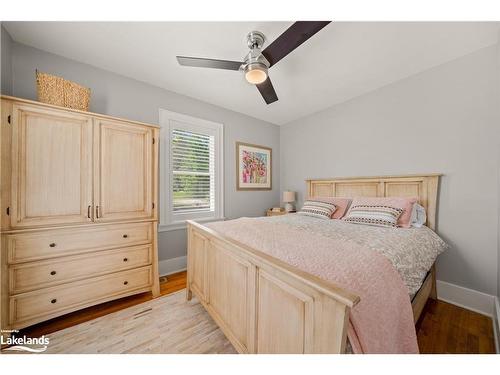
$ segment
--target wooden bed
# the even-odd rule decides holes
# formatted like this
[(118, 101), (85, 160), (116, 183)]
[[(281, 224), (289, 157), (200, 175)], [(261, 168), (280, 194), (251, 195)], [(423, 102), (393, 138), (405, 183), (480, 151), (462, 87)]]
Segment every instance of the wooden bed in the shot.
[[(345, 353), (349, 312), (359, 301), (359, 297), (331, 283), (296, 268), (264, 253), (237, 242), (193, 221), (188, 221), (188, 255), (187, 300), (194, 294), (240, 353)], [(321, 179), (307, 180), (307, 194), (312, 197), (355, 197), (359, 196), (388, 197), (418, 197), (419, 202), (427, 211), (427, 226), (435, 231), (439, 174)], [(417, 321), (428, 298), (436, 298), (435, 267), (433, 266), (412, 302), (415, 322)]]

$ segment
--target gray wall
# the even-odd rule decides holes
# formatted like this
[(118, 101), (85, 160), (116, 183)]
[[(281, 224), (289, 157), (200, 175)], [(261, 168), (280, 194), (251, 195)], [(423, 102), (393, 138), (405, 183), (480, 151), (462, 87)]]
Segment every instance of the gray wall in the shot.
[[(92, 92), (90, 110), (94, 112), (157, 124), (159, 120), (159, 108), (178, 112), (224, 124), (224, 147), (225, 163), (224, 167), (225, 191), (225, 216), (229, 218), (244, 216), (263, 216), (266, 209), (279, 203), (279, 138), (279, 127), (269, 123), (156, 87), (56, 55), (14, 42), (12, 49), (13, 96), (36, 100), (35, 69), (45, 72), (62, 76), (91, 88)], [(235, 186), (235, 141), (265, 145), (272, 148), (274, 154), (273, 163), (273, 191), (237, 192)], [(159, 255), (160, 261), (186, 255), (186, 236), (185, 229), (167, 232), (161, 232), (159, 236)]]
[(7, 95), (11, 95), (12, 91), (12, 73), (11, 54), (12, 44), (13, 42), (11, 37), (8, 33), (3, 26), (0, 26), (0, 53), (1, 57), (0, 62), (0, 79), (1, 83), (0, 90), (1, 93)]
[(301, 201), (304, 197), (305, 179), (322, 177), (403, 174), (437, 172), (444, 173), (439, 198), (438, 231), (452, 248), (440, 256), (438, 263), (438, 279), (492, 294), (497, 295), (498, 239), (498, 151), (500, 135), (500, 123), (498, 81), (497, 46), (492, 46), (481, 50), (302, 119), (289, 123), (281, 128), (281, 189), (297, 190)]
[[(498, 206), (498, 259), (497, 282), (497, 295), (500, 300), (500, 147), (497, 150), (498, 155), (497, 156), (497, 162), (498, 184), (498, 195), (499, 199)], [(499, 35), (499, 42), (497, 45), (497, 73), (498, 71), (497, 78), (497, 86), (500, 91), (500, 32)], [(500, 342), (500, 329), (497, 333)], [(500, 311), (497, 311), (497, 317), (500, 316)], [(500, 327), (500, 322), (496, 322)]]

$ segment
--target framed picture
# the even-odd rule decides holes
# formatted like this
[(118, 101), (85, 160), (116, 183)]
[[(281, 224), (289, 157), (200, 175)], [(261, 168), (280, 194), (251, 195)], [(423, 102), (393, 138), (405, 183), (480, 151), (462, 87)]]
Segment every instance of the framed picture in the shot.
[(236, 144), (236, 161), (237, 183), (237, 190), (272, 190), (272, 149), (267, 147), (238, 142)]

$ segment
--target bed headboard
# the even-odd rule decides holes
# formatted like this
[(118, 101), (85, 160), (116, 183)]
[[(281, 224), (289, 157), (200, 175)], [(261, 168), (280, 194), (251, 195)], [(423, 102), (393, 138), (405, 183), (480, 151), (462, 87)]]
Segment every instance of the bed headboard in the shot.
[(307, 184), (307, 193), (308, 197), (417, 197), (420, 204), (426, 209), (427, 215), (427, 226), (435, 231), (436, 224), (436, 218), (438, 191), (440, 174), (426, 174), (424, 175), (390, 176), (356, 177), (306, 180)]

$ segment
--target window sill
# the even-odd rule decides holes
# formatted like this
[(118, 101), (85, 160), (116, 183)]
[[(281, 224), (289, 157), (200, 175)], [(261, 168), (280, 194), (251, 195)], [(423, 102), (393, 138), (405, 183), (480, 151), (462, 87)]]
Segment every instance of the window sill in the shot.
[[(164, 232), (180, 230), (186, 229), (187, 225), (185, 221), (181, 221), (183, 222), (176, 222), (169, 224), (160, 224), (158, 227), (158, 232)], [(222, 221), (227, 219), (224, 217), (220, 217), (216, 218), (212, 217), (211, 218), (193, 219), (192, 220), (197, 222), (199, 223), (203, 223), (217, 221)]]

